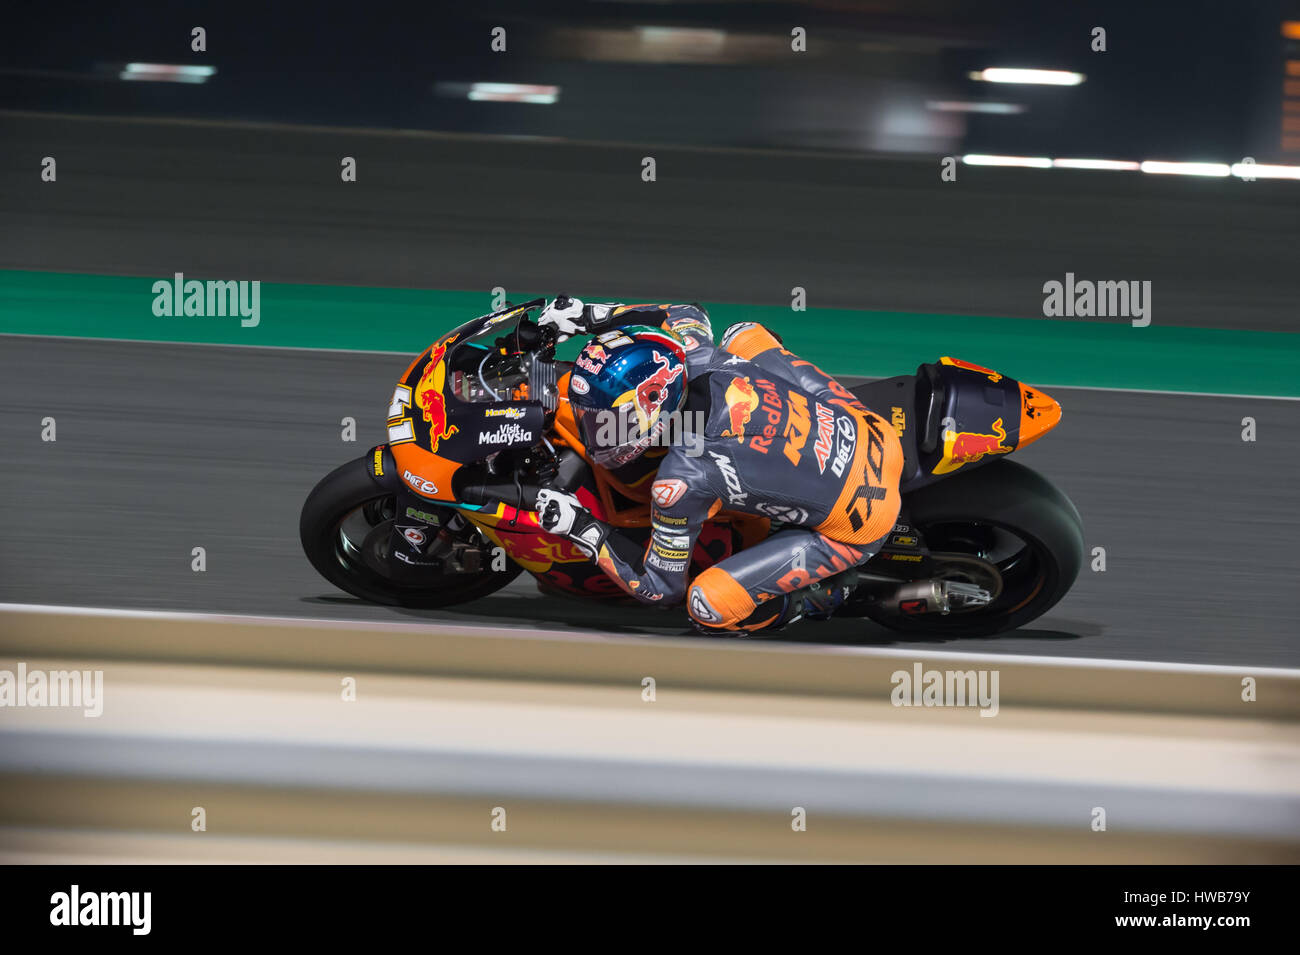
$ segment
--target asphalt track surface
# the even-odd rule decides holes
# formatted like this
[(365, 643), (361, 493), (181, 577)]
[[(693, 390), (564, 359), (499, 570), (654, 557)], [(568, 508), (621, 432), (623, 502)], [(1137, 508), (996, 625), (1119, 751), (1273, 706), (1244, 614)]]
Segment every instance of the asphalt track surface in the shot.
[[(13, 118), (0, 116), (0, 267), (147, 275), (200, 274), (273, 280), (454, 288), (551, 287), (676, 298), (776, 303), (801, 283), (825, 305), (1016, 315), (1036, 314), (1043, 276), (1154, 277), (1178, 323), (1289, 330), (1300, 274), (1293, 266), (1294, 183), (1159, 183), (1088, 179), (1106, 195), (1048, 195), (1039, 181), (994, 178), (954, 202), (908, 165), (661, 151), (692, 171), (676, 185), (662, 157), (656, 202), (646, 202), (637, 149), (526, 143), (489, 145), (437, 138)], [(363, 605), (318, 579), (298, 549), (297, 520), (302, 499), (323, 473), (382, 439), (383, 406), (407, 360), (394, 355), (0, 337), (0, 601), (327, 617), (521, 624), (616, 632), (683, 633), (682, 619), (649, 612), (612, 628), (606, 607), (539, 598), (526, 577), (493, 598), (448, 611), (404, 611)], [(1295, 402), (1059, 389), (1066, 417), (1054, 433), (1015, 458), (1044, 472), (1074, 499), (1085, 520), (1087, 546), (1106, 548), (1106, 572), (1085, 571), (1066, 601), (1027, 629), (990, 639), (943, 640), (947, 649), (1266, 666), (1300, 666), (1294, 618), (1299, 456), (1291, 439)], [(940, 642), (903, 640), (859, 620), (792, 628), (793, 640), (935, 648)], [(339, 194), (338, 156), (358, 154), (366, 188)], [(59, 191), (52, 199), (33, 172), (49, 153), (61, 157)], [(58, 441), (40, 441), (40, 420), (50, 414), (58, 420)], [(344, 415), (359, 422), (355, 445), (338, 437)], [(1232, 185), (1259, 190), (1244, 204), (1223, 198)], [(189, 569), (194, 546), (207, 548), (207, 572)], [(1259, 441), (1240, 440), (1245, 416), (1256, 418)], [(1218, 224), (1208, 240), (1194, 216)], [(1203, 202), (1177, 201), (1189, 189)]]
[[(369, 606), (335, 590), (315, 575), (298, 548), (297, 523), (301, 502), (320, 475), (383, 439), (382, 405), (407, 359), (380, 354), (0, 337), (0, 404), (1, 602), (264, 614), (346, 619), (398, 619), (587, 629), (608, 632), (682, 634), (685, 620), (677, 611), (616, 614), (624, 624), (611, 626), (608, 607), (539, 597), (526, 574), (498, 595), (453, 610), (415, 611)], [(1295, 449), (1274, 436), (1288, 432), (1295, 402), (1060, 389), (1065, 416), (1057, 431), (1015, 457), (1051, 477), (1076, 503), (1085, 520), (1087, 546), (1106, 548), (1106, 572), (1083, 571), (1074, 591), (1052, 612), (1021, 631), (987, 639), (901, 640), (864, 620), (800, 624), (786, 636), (805, 641), (1244, 665), (1300, 666), (1293, 614), (1299, 493), (1294, 479)], [(356, 443), (341, 441), (339, 421), (349, 415), (359, 422)], [(1253, 416), (1263, 440), (1242, 442), (1241, 417)], [(57, 418), (57, 442), (41, 442), (40, 422), (47, 415)], [(191, 570), (191, 549), (206, 548), (207, 572)]]
[[(792, 286), (806, 288), (809, 306), (1041, 318), (1044, 283), (1072, 272), (1082, 280), (1151, 280), (1154, 323), (1294, 331), (1300, 279), (1295, 256), (1300, 190), (1295, 182), (1218, 180), (1125, 173), (959, 167), (957, 182), (941, 182), (939, 157), (906, 161), (756, 152), (453, 137), (435, 134), (79, 119), (0, 113), (0, 267), (153, 276), (187, 275), (289, 282), (450, 289), (552, 290), (629, 300), (726, 302), (789, 306)], [(58, 182), (43, 183), (38, 172), (46, 155), (57, 159)], [(340, 182), (340, 159), (357, 159), (357, 182)], [(657, 182), (640, 180), (644, 156), (657, 159)]]

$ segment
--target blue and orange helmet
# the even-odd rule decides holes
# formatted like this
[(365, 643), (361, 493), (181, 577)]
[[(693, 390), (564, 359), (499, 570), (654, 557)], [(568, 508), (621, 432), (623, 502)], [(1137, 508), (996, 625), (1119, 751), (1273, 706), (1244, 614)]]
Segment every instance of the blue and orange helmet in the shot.
[(637, 458), (660, 439), (671, 415), (681, 410), (686, 400), (685, 350), (679, 337), (663, 329), (638, 325), (605, 332), (589, 342), (574, 364), (568, 391), (581, 438), (592, 461), (606, 468), (617, 468)]

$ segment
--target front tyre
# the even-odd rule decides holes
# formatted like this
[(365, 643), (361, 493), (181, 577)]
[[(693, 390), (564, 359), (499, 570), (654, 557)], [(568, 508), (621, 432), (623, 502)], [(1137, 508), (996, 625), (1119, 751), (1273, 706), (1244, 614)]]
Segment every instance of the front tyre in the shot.
[[(963, 579), (997, 591), (997, 597), (984, 607), (947, 614), (906, 615), (887, 603), (861, 605), (861, 612), (883, 626), (900, 632), (949, 634), (956, 636), (985, 636), (1016, 629), (1043, 615), (1069, 592), (1083, 563), (1084, 543), (1081, 518), (1072, 502), (1044, 477), (1017, 462), (1001, 459), (917, 490), (905, 497), (904, 504), (910, 519), (937, 560), (948, 554), (951, 579)], [(986, 568), (996, 576), (994, 588), (986, 578), (962, 576), (962, 566)]]
[[(342, 465), (324, 477), (308, 495), (300, 516), (300, 539), (307, 558), (321, 576), (344, 591), (371, 603), (418, 608), (434, 608), (466, 603), (495, 592), (519, 575), (523, 568), (509, 560), (504, 570), (492, 571), (493, 560), (481, 561), (478, 570), (464, 571), (451, 558), (412, 572), (410, 568), (397, 566), (392, 547), (392, 525), (396, 515), (396, 496), (373, 481), (367, 455)], [(487, 549), (491, 546), (474, 526), (462, 520), (445, 543), (457, 546), (458, 553)], [(430, 505), (425, 509), (439, 513), (451, 528), (456, 509)]]

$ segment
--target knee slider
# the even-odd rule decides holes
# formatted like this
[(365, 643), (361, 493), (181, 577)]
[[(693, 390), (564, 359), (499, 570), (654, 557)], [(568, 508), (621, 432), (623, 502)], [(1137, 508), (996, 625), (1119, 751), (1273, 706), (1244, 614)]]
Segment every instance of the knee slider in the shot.
[(755, 603), (750, 595), (738, 582), (723, 570), (713, 567), (696, 576), (689, 589), (688, 600), (688, 612), (694, 621), (709, 627), (729, 628), (748, 617), (754, 611)]

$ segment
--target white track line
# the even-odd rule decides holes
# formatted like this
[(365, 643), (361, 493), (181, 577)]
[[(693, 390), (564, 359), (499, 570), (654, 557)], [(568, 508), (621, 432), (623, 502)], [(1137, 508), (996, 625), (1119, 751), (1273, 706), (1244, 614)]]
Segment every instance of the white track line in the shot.
[(1300, 401), (1300, 396), (1247, 394), (1165, 390), (1157, 389), (1125, 388), (1079, 385), (1075, 384), (1058, 384), (1048, 383), (1033, 385), (1043, 390), (1051, 390), (1066, 389), (1125, 393), (1179, 396), (1264, 400)]
[[(311, 627), (329, 629), (364, 629), (403, 633), (417, 633), (432, 630), (465, 631), (483, 638), (504, 637), (514, 639), (561, 641), (576, 643), (608, 642), (612, 639), (632, 643), (717, 648), (732, 645), (715, 640), (629, 635), (610, 636), (591, 631), (566, 631), (442, 622), (421, 623), (205, 613), (9, 603), (0, 603), (0, 616), (16, 613), (135, 619), (189, 623)], [(734, 642), (747, 650), (802, 655), (859, 656), (906, 660), (952, 660), (994, 664), (1022, 663), (1034, 665), (1214, 675), (1241, 675), (1300, 678), (1300, 668), (1257, 667), (1176, 663), (1168, 662), (943, 651), (821, 645), (795, 645), (747, 640)]]
[(0, 337), (26, 338), (53, 341), (60, 340), (136, 344), (214, 347), (226, 348), (276, 350), (331, 353), (343, 355), (353, 354), (360, 355), (399, 356), (413, 358), (419, 354), (421, 349), (405, 351), (379, 350), (309, 346), (266, 345), (213, 342), (193, 342), (169, 340), (139, 339), (125, 339), (91, 336), (69, 336), (0, 332)]

